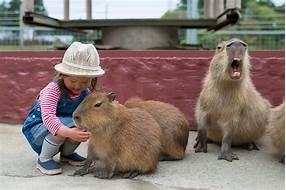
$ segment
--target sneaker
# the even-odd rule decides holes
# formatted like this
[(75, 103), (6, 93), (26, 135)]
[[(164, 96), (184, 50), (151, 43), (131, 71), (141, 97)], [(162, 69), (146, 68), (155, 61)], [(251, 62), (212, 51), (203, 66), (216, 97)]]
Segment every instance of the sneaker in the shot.
[(50, 160), (45, 162), (41, 162), (38, 158), (37, 165), (36, 169), (37, 168), (41, 173), (48, 175), (54, 175), (62, 173), (62, 169), (59, 163), (55, 162), (54, 160)]
[(81, 156), (76, 153), (73, 153), (67, 156), (61, 154), (60, 157), (60, 161), (62, 162), (66, 162), (73, 166), (83, 166), (85, 164), (86, 158), (85, 158)]

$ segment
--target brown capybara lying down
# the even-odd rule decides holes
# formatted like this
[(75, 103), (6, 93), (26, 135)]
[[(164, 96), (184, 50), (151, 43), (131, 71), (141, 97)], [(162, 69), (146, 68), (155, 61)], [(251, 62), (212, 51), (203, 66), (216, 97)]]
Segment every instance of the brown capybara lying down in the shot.
[(104, 163), (105, 167), (100, 170), (93, 170), (95, 176), (101, 178), (110, 178), (114, 175), (121, 175), (129, 178), (137, 176), (139, 174), (152, 172), (155, 170), (159, 160), (161, 143), (160, 141), (161, 135), (161, 128), (148, 112), (138, 109), (129, 109), (115, 101), (115, 94), (113, 93), (96, 92), (89, 95), (79, 106), (75, 111), (73, 116), (76, 126), (87, 130), (92, 133), (89, 143), (88, 148), (87, 162), (83, 168), (75, 172), (75, 175), (83, 175), (89, 172), (93, 161), (97, 158)]
[(161, 141), (162, 145), (161, 156), (161, 160), (179, 160), (184, 158), (186, 146), (187, 146), (189, 134), (189, 129), (190, 129), (188, 121), (182, 112), (174, 106), (170, 104), (158, 101), (149, 100), (145, 101), (139, 98), (131, 98), (125, 102), (125, 106), (129, 108), (139, 108), (146, 111), (152, 115), (154, 119), (158, 122), (162, 130), (162, 139)]
[(282, 103), (282, 104), (274, 108), (270, 109), (269, 119), (269, 123), (267, 129), (267, 134), (270, 135), (273, 145), (276, 147), (279, 153), (282, 157), (281, 162), (284, 163), (285, 163), (285, 102)]
[(254, 143), (259, 138), (264, 134), (269, 110), (271, 106), (269, 102), (261, 96), (254, 86), (250, 77), (250, 68), (247, 44), (239, 39), (232, 39), (218, 44), (215, 54), (210, 64), (208, 72), (204, 80), (203, 87), (197, 102), (195, 114), (198, 127), (198, 132), (197, 141), (195, 145), (195, 152), (207, 152), (207, 137), (213, 141), (221, 144), (221, 151), (217, 159), (223, 159), (228, 161), (237, 160), (238, 158), (231, 150), (231, 145), (238, 145), (249, 144), (249, 149), (258, 149)]

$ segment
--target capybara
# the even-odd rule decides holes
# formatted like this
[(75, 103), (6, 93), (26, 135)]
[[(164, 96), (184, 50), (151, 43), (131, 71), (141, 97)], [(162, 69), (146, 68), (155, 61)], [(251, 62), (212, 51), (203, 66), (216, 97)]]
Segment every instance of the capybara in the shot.
[(160, 160), (180, 160), (184, 158), (186, 146), (187, 146), (189, 134), (189, 129), (190, 129), (188, 121), (182, 112), (174, 106), (170, 104), (158, 101), (150, 100), (145, 101), (137, 97), (129, 99), (125, 102), (125, 106), (129, 108), (138, 108), (146, 111), (152, 115), (154, 119), (158, 122), (162, 130), (162, 137), (161, 141), (162, 145), (161, 156)]
[(221, 151), (217, 159), (223, 159), (229, 161), (238, 160), (238, 156), (231, 151), (231, 145), (249, 145), (249, 150), (254, 149), (258, 149), (253, 142), (264, 134), (267, 123), (267, 117), (271, 104), (261, 96), (254, 86), (250, 77), (250, 67), (248, 51), (248, 47), (246, 43), (238, 39), (230, 39), (232, 40), (222, 42), (218, 44), (215, 54), (210, 64), (208, 72), (203, 83), (203, 87), (196, 105), (195, 115), (198, 129), (198, 134), (194, 148), (196, 152), (207, 152), (207, 138), (217, 143), (221, 144)]
[(159, 160), (161, 143), (160, 141), (161, 135), (161, 128), (148, 112), (138, 109), (129, 109), (114, 100), (115, 98), (115, 93), (93, 92), (80, 104), (73, 114), (73, 116), (76, 126), (87, 130), (92, 133), (88, 147), (88, 153), (86, 165), (81, 169), (75, 172), (75, 175), (83, 175), (89, 172), (89, 169), (95, 158), (97, 158), (104, 163), (105, 167), (100, 170), (93, 170), (95, 177), (104, 178), (110, 178), (114, 175), (120, 175), (131, 178), (136, 176), (139, 174), (152, 172), (155, 170)]
[(281, 162), (284, 163), (285, 163), (285, 102), (282, 103), (282, 104), (274, 108), (270, 109), (269, 120), (268, 126), (267, 129), (267, 134), (270, 135), (273, 145), (276, 147), (279, 153), (282, 157)]

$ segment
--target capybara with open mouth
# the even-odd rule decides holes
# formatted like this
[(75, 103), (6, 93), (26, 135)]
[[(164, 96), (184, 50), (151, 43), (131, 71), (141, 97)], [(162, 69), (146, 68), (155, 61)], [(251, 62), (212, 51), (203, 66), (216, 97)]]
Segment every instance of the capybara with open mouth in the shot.
[(93, 172), (96, 177), (103, 178), (110, 178), (114, 175), (121, 175), (124, 177), (132, 178), (139, 174), (152, 172), (155, 170), (159, 160), (161, 143), (160, 141), (161, 135), (161, 128), (149, 113), (145, 111), (136, 108), (132, 109), (127, 108), (116, 101), (114, 101), (115, 97), (115, 93), (94, 92), (87, 97), (78, 107), (73, 114), (73, 117), (76, 125), (81, 128), (88, 130), (92, 133), (89, 143), (87, 161), (83, 168), (75, 172), (75, 175), (83, 175), (89, 172), (90, 168), (96, 157), (97, 158), (104, 163), (105, 167), (99, 170), (94, 170)]
[(158, 122), (162, 130), (162, 141), (161, 160), (180, 160), (184, 158), (186, 146), (187, 146), (189, 134), (189, 123), (185, 116), (179, 109), (174, 106), (170, 104), (158, 101), (150, 100), (145, 101), (140, 98), (136, 97), (130, 99), (125, 102), (125, 106), (129, 108), (139, 108), (146, 111), (152, 115), (154, 119)]
[(264, 134), (267, 123), (267, 118), (269, 110), (271, 106), (269, 102), (261, 96), (254, 86), (250, 77), (250, 66), (248, 52), (248, 47), (246, 43), (238, 39), (230, 39), (232, 40), (222, 42), (218, 44), (215, 54), (210, 64), (208, 72), (203, 83), (203, 88), (198, 99), (196, 107), (195, 115), (198, 128), (198, 132), (197, 141), (195, 145), (195, 152), (207, 152), (207, 138), (217, 143), (221, 144), (221, 151), (217, 159), (223, 159), (228, 161), (237, 160), (238, 156), (231, 151), (231, 145), (248, 145), (249, 150), (254, 149), (258, 149), (254, 143), (259, 138)]

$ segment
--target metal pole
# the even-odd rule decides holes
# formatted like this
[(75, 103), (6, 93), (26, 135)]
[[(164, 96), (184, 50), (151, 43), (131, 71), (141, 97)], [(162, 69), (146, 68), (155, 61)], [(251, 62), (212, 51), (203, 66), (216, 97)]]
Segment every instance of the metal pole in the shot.
[(214, 17), (216, 17), (221, 14), (224, 10), (224, 0), (216, 0), (216, 2), (214, 4)]
[[(194, 19), (198, 18), (198, 0), (187, 0), (187, 17), (193, 19)], [(187, 33), (186, 40), (187, 44), (197, 44), (198, 42), (197, 34), (197, 30), (195, 29), (187, 29)]]
[(227, 0), (226, 3), (226, 8), (229, 9), (235, 8), (235, 0)]
[(214, 14), (213, 10), (214, 4), (214, 0), (204, 0), (204, 16), (207, 18), (214, 18)]
[(64, 0), (64, 20), (69, 20), (69, 0)]
[(86, 0), (86, 18), (87, 20), (91, 20), (92, 18), (92, 0)]
[(109, 18), (108, 17), (108, 5), (109, 7), (108, 2), (107, 0), (105, 3), (105, 19)]
[(24, 40), (25, 36), (24, 38), (26, 28), (25, 25), (22, 20), (25, 13), (26, 12), (33, 12), (34, 10), (34, 0), (22, 0), (22, 2), (20, 8), (20, 15), (19, 13), (20, 17), (19, 30), (19, 44), (22, 48), (24, 46), (24, 42), (25, 38)]
[(239, 9), (241, 9), (241, 0), (235, 0), (235, 7)]

